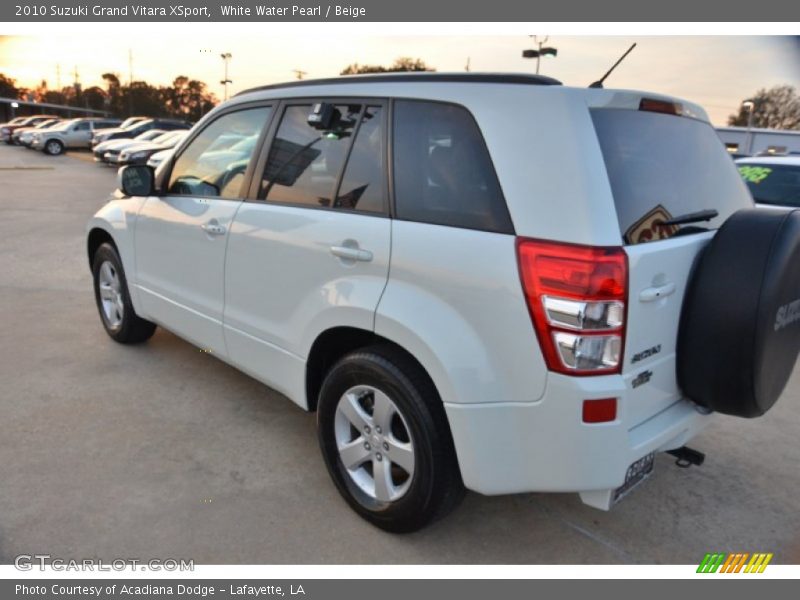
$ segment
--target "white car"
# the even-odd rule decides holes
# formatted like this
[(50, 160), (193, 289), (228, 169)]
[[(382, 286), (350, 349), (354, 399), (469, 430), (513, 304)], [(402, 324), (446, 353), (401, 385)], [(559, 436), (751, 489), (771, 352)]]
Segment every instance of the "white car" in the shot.
[[(316, 411), (320, 449), (334, 483), (349, 505), (369, 522), (390, 531), (415, 530), (452, 509), (467, 489), (490, 495), (523, 492), (576, 492), (590, 506), (606, 510), (652, 473), (655, 453), (671, 451), (683, 464), (701, 464), (702, 454), (684, 446), (720, 413), (748, 417), (762, 415), (778, 399), (794, 365), (800, 343), (800, 214), (758, 211), (702, 108), (688, 102), (644, 92), (564, 87), (549, 78), (525, 75), (428, 73), (352, 77), (269, 86), (244, 92), (208, 113), (155, 172), (146, 166), (123, 167), (117, 176), (124, 198), (111, 200), (88, 223), (87, 247), (100, 319), (109, 336), (122, 344), (144, 342), (161, 326), (279, 391), (305, 410)], [(217, 139), (234, 135), (250, 141), (232, 153), (213, 149)]]
[(100, 118), (77, 118), (70, 120), (64, 121), (48, 129), (35, 132), (31, 139), (31, 147), (35, 149), (40, 150), (49, 155), (60, 155), (68, 148), (89, 148), (93, 131), (100, 128), (113, 126), (119, 120)]
[(759, 206), (773, 208), (800, 208), (800, 156), (793, 155), (783, 156), (777, 155), (752, 157), (737, 160), (736, 164), (755, 201)]

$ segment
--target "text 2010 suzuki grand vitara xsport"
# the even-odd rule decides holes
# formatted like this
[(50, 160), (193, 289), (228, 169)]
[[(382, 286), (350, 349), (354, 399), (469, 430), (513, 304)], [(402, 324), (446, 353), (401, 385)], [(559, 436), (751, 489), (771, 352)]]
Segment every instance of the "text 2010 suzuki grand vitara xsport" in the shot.
[(489, 495), (531, 491), (578, 492), (585, 503), (605, 510), (651, 471), (654, 453), (680, 448), (719, 412), (746, 417), (761, 415), (777, 400), (796, 361), (800, 332), (800, 212), (758, 212), (703, 110), (691, 103), (635, 91), (569, 88), (543, 76), (404, 74), (301, 82), (246, 91), (208, 114), (156, 173), (146, 167), (123, 168), (118, 179), (125, 197), (107, 203), (88, 224), (88, 250), (100, 316), (109, 336), (124, 344), (147, 340), (158, 323), (318, 413), (319, 444), (334, 482), (351, 507), (371, 522), (393, 532), (416, 529), (453, 507), (466, 488)]

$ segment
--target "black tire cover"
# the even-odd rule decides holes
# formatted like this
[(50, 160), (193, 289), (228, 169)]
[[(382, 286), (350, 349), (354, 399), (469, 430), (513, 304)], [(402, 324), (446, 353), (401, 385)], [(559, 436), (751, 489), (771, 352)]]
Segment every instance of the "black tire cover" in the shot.
[(745, 209), (737, 212), (726, 221), (700, 256), (685, 296), (678, 339), (677, 360), (678, 382), (685, 394), (698, 404), (722, 413), (744, 417), (757, 417), (769, 410), (781, 394), (795, 365), (800, 347), (800, 210)]

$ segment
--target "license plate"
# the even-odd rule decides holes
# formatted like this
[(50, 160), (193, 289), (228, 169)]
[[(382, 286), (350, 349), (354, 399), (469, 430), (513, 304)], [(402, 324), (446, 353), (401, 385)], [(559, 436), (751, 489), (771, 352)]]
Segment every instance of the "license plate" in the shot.
[(629, 466), (626, 473), (625, 482), (615, 491), (614, 498), (614, 503), (616, 503), (646, 479), (652, 473), (654, 466), (654, 461), (655, 453), (650, 453), (636, 461)]

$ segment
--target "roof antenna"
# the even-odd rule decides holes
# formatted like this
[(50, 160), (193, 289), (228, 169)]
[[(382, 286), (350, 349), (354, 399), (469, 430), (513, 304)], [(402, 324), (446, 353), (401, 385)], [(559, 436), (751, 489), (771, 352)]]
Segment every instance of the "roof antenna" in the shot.
[(630, 47), (614, 64), (603, 76), (601, 79), (590, 84), (589, 88), (603, 88), (603, 83), (605, 80), (615, 69), (637, 45), (635, 42)]

